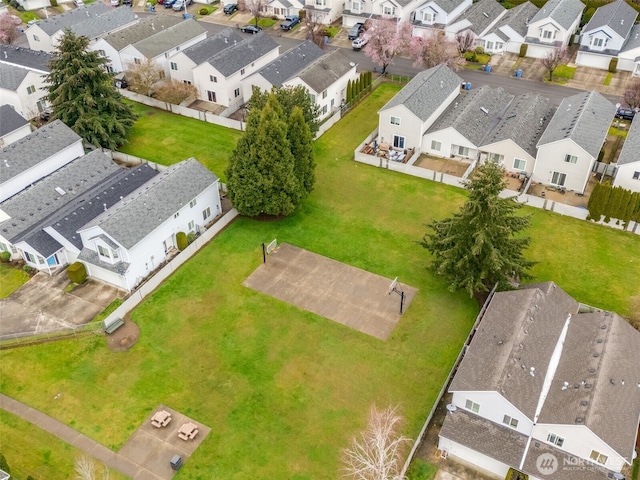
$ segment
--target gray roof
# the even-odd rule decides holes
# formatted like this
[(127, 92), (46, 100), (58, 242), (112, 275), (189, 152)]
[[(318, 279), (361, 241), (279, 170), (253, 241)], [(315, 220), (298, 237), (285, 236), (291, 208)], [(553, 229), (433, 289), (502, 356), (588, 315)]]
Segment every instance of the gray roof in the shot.
[(136, 24), (119, 30), (103, 37), (103, 39), (119, 52), (126, 47), (142, 40), (158, 32), (175, 25), (183, 21), (180, 17), (162, 14), (157, 14), (152, 16), (143, 18)]
[(621, 50), (623, 52), (634, 49), (640, 47), (640, 24), (637, 24), (632, 27), (628, 36)]
[(537, 144), (553, 115), (554, 109), (548, 99), (539, 94), (528, 93), (516, 97), (501, 120), (486, 138), (483, 144), (488, 145), (510, 139), (535, 158), (537, 150)]
[[(94, 151), (71, 162), (19, 193), (0, 204), (0, 209), (12, 218), (0, 223), (0, 233), (10, 241), (18, 240), (36, 229), (44, 228), (40, 223), (50, 218), (62, 208), (80, 198), (97, 185), (101, 184), (120, 170), (118, 166), (102, 152)], [(65, 193), (59, 193), (56, 188), (62, 189)]]
[(453, 90), (460, 88), (462, 78), (445, 65), (441, 65), (422, 71), (418, 74), (379, 111), (383, 111), (397, 106), (402, 104), (421, 120), (426, 121), (442, 104), (449, 96)]
[(206, 32), (206, 31), (198, 22), (193, 19), (188, 19), (156, 33), (132, 45), (147, 58), (153, 58), (178, 46)]
[(626, 39), (638, 15), (637, 11), (627, 4), (626, 0), (619, 0), (602, 6), (597, 9), (589, 22), (582, 30), (583, 34), (588, 34), (590, 31), (598, 29), (604, 26), (608, 26), (622, 38)]
[(468, 28), (473, 31), (476, 35), (480, 35), (506, 10), (503, 6), (495, 0), (481, 0), (474, 4), (461, 14), (456, 21), (465, 20), (469, 21), (472, 25)]
[(257, 73), (261, 75), (274, 86), (280, 86), (288, 80), (294, 78), (310, 63), (321, 57), (324, 53), (319, 47), (309, 40), (301, 44), (288, 50), (263, 68)]
[(7, 90), (16, 91), (26, 77), (30, 70), (22, 67), (10, 64), (0, 63), (0, 88), (3, 88)]
[(500, 19), (489, 31), (488, 33), (495, 33), (501, 36), (506, 42), (510, 39), (500, 31), (500, 27), (510, 27), (521, 36), (525, 37), (527, 32), (529, 20), (535, 16), (539, 9), (529, 1), (526, 2), (506, 11), (504, 15)]
[(129, 8), (114, 8), (104, 13), (87, 18), (84, 22), (79, 23), (71, 27), (74, 33), (78, 36), (85, 36), (90, 39), (94, 39), (136, 22), (138, 16)]
[(211, 58), (222, 53), (234, 45), (243, 41), (245, 37), (241, 36), (238, 29), (227, 28), (212, 36), (210, 36), (191, 46), (181, 51), (198, 66)]
[(616, 111), (616, 107), (598, 92), (592, 91), (577, 94), (564, 99), (557, 110), (539, 141), (538, 146), (569, 138), (582, 148), (596, 159), (603, 144)]
[(126, 248), (130, 249), (216, 181), (217, 177), (193, 158), (174, 165), (165, 170), (144, 185), (86, 225), (83, 230), (94, 226), (98, 226), (111, 237)]
[(618, 166), (631, 163), (640, 162), (640, 119), (636, 121), (634, 117), (623, 145), (622, 149), (617, 161)]
[(454, 9), (461, 5), (465, 0), (428, 0), (428, 1), (419, 6), (416, 10), (420, 10), (423, 7), (429, 3), (434, 3), (444, 11), (447, 13), (451, 13)]
[(351, 62), (340, 49), (336, 49), (322, 56), (306, 67), (297, 76), (308, 85), (311, 89), (317, 93), (321, 93), (352, 69)]
[(17, 65), (29, 69), (47, 73), (50, 71), (48, 64), (52, 57), (46, 52), (34, 50), (28, 48), (10, 45), (0, 45), (0, 63), (5, 63)]
[(43, 230), (38, 230), (24, 240), (34, 251), (46, 259), (63, 248), (63, 246), (54, 238), (50, 234)]
[(130, 264), (122, 261), (113, 264), (102, 260), (96, 251), (87, 248), (83, 248), (79, 254), (78, 259), (85, 262), (99, 267), (112, 272), (122, 275), (126, 273), (130, 265)]
[(552, 19), (565, 29), (569, 29), (573, 23), (578, 18), (580, 18), (585, 6), (580, 0), (549, 0), (538, 12), (531, 20), (530, 23), (534, 23), (547, 18)]
[(50, 36), (61, 30), (68, 28), (73, 29), (74, 26), (85, 21), (89, 18), (109, 11), (109, 7), (104, 2), (95, 2), (85, 6), (79, 7), (51, 17), (50, 18), (38, 21), (37, 26)]
[(252, 35), (240, 42), (232, 45), (227, 49), (218, 53), (208, 58), (207, 62), (219, 71), (223, 75), (227, 77), (241, 70), (270, 52), (280, 47), (270, 36), (263, 32), (256, 35)]
[(29, 124), (29, 122), (12, 108), (8, 105), (0, 105), (0, 138), (8, 134), (17, 130), (25, 125)]
[(41, 162), (49, 158), (53, 155), (77, 142), (81, 141), (81, 138), (61, 121), (57, 120), (14, 142), (0, 149), (0, 184), (31, 168)]
[[(554, 284), (548, 283), (515, 291), (496, 293), (492, 299), (464, 358), (450, 386), (451, 391), (497, 391), (531, 420), (534, 416), (548, 366), (558, 338), (569, 314), (576, 314), (579, 303)], [(538, 373), (534, 376), (529, 375), (531, 366)]]
[(453, 128), (476, 146), (484, 144), (487, 137), (499, 122), (514, 96), (506, 92), (501, 88), (494, 89), (485, 85), (482, 87), (465, 93), (459, 96), (443, 113), (429, 129), (428, 133), (439, 131), (446, 128)]

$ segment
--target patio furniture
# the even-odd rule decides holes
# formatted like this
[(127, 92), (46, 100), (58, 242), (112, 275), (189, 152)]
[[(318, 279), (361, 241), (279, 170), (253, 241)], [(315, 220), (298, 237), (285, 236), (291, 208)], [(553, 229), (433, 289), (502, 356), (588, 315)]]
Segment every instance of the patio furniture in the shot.
[(154, 414), (151, 420), (152, 425), (157, 428), (162, 428), (167, 426), (171, 422), (172, 418), (170, 413), (164, 410), (160, 410)]
[(187, 422), (181, 426), (178, 432), (178, 437), (183, 440), (186, 441), (194, 439), (198, 433), (197, 425), (190, 422)]

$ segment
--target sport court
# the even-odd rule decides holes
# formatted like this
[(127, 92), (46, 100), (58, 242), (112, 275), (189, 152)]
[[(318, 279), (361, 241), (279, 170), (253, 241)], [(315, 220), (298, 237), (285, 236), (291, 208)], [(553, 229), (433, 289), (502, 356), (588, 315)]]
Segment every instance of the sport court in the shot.
[[(392, 280), (308, 251), (283, 242), (247, 279), (243, 285), (372, 336), (385, 341), (390, 335), (400, 319), (400, 295), (395, 292), (389, 294), (389, 288)], [(407, 310), (418, 289), (399, 283), (396, 290), (403, 291), (405, 297), (403, 311)]]

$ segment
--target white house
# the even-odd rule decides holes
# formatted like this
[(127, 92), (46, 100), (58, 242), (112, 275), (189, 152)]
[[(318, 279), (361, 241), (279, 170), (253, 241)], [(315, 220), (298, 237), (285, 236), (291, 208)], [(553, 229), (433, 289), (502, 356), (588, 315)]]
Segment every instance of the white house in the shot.
[(605, 141), (608, 130), (616, 111), (616, 107), (599, 93), (593, 91), (576, 94), (563, 100), (539, 141), (535, 167), (533, 173), (533, 181), (577, 192), (584, 193), (592, 168)]
[(305, 0), (304, 6), (305, 14), (310, 15), (319, 23), (326, 25), (329, 25), (341, 18), (344, 10), (345, 4), (344, 0)]
[(125, 67), (122, 63), (120, 55), (125, 48), (130, 46), (168, 28), (172, 27), (183, 21), (181, 17), (162, 14), (158, 14), (140, 19), (138, 23), (109, 34), (97, 39), (90, 45), (90, 49), (98, 52), (104, 57), (108, 58), (109, 62), (107, 68), (112, 72), (118, 73), (124, 71)]
[(617, 69), (619, 70), (632, 72), (633, 77), (640, 75), (640, 24), (632, 26), (628, 36), (621, 50), (618, 54), (618, 64)]
[(579, 0), (549, 0), (529, 22), (525, 42), (528, 46), (526, 57), (543, 58), (556, 48), (567, 46), (572, 36), (577, 30), (585, 5)]
[(422, 152), (432, 155), (449, 158), (456, 157), (472, 161), (479, 158), (480, 147), (503, 115), (514, 97), (506, 92), (501, 88), (494, 89), (486, 85), (480, 88), (463, 93), (447, 108), (427, 131), (422, 140)]
[(376, 1), (358, 0), (348, 0), (345, 5), (342, 15), (342, 22), (343, 26), (348, 27), (353, 26), (356, 22), (364, 23), (367, 19), (394, 18), (399, 22), (410, 21), (412, 14), (420, 4), (422, 0), (380, 0)]
[(256, 35), (246, 36), (241, 36), (236, 29), (227, 28), (219, 33), (183, 50), (172, 57), (170, 63), (171, 79), (193, 84), (197, 89), (199, 99), (228, 107), (244, 103), (241, 81), (256, 72), (278, 57), (279, 51), (279, 45), (268, 35), (262, 32)]
[(134, 24), (138, 21), (138, 17), (128, 8), (111, 8), (102, 2), (96, 2), (91, 4), (73, 9), (40, 21), (28, 27), (25, 33), (31, 49), (39, 51), (52, 52), (56, 47), (66, 28), (70, 29), (78, 36), (86, 36), (92, 41), (102, 36)]
[(501, 15), (498, 21), (483, 33), (478, 40), (478, 44), (484, 47), (485, 52), (492, 54), (501, 54), (506, 52), (519, 53), (526, 36), (529, 21), (536, 15), (539, 9), (529, 1), (507, 10)]
[(640, 120), (634, 121), (632, 123), (620, 154), (617, 161), (617, 166), (613, 186), (618, 186), (636, 192), (640, 192)]
[(51, 58), (48, 54), (21, 47), (6, 45), (0, 45), (0, 104), (10, 104), (18, 113), (26, 118), (31, 119), (46, 109), (47, 103), (44, 98), (47, 94), (45, 81), (45, 75), (49, 73), (48, 63)]
[(270, 0), (267, 4), (263, 6), (263, 11), (266, 16), (271, 16), (279, 19), (283, 19), (287, 16), (299, 16), (300, 10), (304, 8), (304, 3), (297, 0)]
[(582, 29), (580, 45), (576, 60), (577, 65), (592, 67), (603, 69), (608, 69), (612, 59), (617, 57), (629, 35), (632, 27), (638, 15), (637, 11), (630, 6), (625, 0), (619, 0), (602, 6), (598, 8), (586, 26)]
[(125, 47), (120, 52), (121, 65), (125, 71), (133, 65), (141, 64), (145, 60), (153, 62), (164, 70), (165, 77), (170, 77), (170, 59), (179, 52), (205, 39), (208, 32), (194, 19), (187, 19), (153, 34), (143, 39)]
[(510, 468), (528, 475), (531, 480), (550, 478), (557, 480), (603, 480), (623, 477), (619, 474), (623, 466), (632, 464), (640, 414), (640, 334), (617, 314), (582, 306), (551, 281), (512, 291), (496, 293), (491, 300), (449, 388), (453, 396), (440, 432), (438, 446), (443, 457), (457, 457), (504, 479)]
[(417, 7), (412, 14), (413, 31), (411, 35), (423, 37), (430, 35), (433, 31), (437, 32), (443, 29), (472, 5), (472, 0), (430, 0)]
[(31, 123), (19, 114), (9, 105), (5, 104), (6, 105), (0, 105), (0, 147), (4, 146), (20, 139), (28, 135), (32, 132)]
[(548, 99), (539, 94), (528, 93), (516, 97), (498, 123), (484, 139), (480, 148), (480, 160), (491, 161), (500, 165), (509, 172), (531, 176), (535, 163), (538, 143), (553, 115), (554, 111)]
[(468, 32), (476, 39), (481, 36), (492, 27), (505, 12), (506, 10), (497, 0), (481, 0), (469, 7), (457, 18), (444, 28), (445, 33), (449, 39), (455, 39), (456, 36)]
[(378, 111), (379, 120), (378, 135), (380, 142), (387, 142), (398, 148), (414, 148), (421, 152), (423, 136), (428, 129), (444, 111), (459, 95), (462, 79), (448, 67), (443, 64), (418, 73), (409, 83)]

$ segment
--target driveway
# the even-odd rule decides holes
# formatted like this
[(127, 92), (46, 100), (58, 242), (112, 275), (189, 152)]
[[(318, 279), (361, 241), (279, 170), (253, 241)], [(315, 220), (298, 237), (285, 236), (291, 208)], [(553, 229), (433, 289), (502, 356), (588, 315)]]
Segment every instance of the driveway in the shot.
[(93, 280), (88, 280), (85, 284), (78, 286), (68, 293), (63, 290), (71, 284), (63, 268), (62, 269), (51, 276), (44, 273), (38, 273), (28, 282), (5, 299), (0, 299), (0, 337), (7, 335), (24, 336), (66, 327), (67, 328), (84, 324), (89, 322), (115, 299), (123, 296), (123, 292), (115, 288)]

